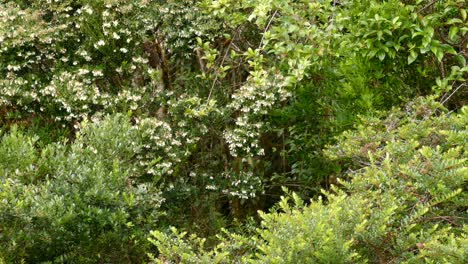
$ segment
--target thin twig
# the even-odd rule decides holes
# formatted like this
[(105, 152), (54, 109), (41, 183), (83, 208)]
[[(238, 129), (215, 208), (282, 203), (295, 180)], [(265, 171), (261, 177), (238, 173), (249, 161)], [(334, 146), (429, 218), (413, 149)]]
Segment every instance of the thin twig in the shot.
[(333, 26), (334, 21), (335, 9), (337, 1), (338, 0), (334, 0), (333, 3), (332, 7), (333, 7), (332, 15), (331, 16), (328, 21), (330, 21), (330, 26)]
[(433, 0), (433, 1), (429, 3), (418, 11), (418, 13), (420, 13), (431, 6), (435, 4), (438, 0)]
[(446, 99), (441, 102), (441, 104), (443, 104), (449, 100), (461, 87), (467, 86), (467, 84), (465, 83), (463, 83), (457, 87)]
[(262, 39), (261, 40), (258, 48), (261, 48), (262, 45), (264, 40), (265, 34), (268, 30), (270, 27), (273, 20), (276, 16), (278, 12), (278, 10), (275, 10), (275, 11), (269, 20), (269, 21), (266, 26), (264, 30), (262, 35)]
[[(229, 44), (226, 49), (226, 51), (220, 63), (220, 67), (222, 67), (226, 59), (231, 47), (233, 44), (235, 38), (239, 31), (240, 27), (239, 25), (236, 29), (235, 34), (234, 34), (232, 39), (229, 43)], [(208, 101), (210, 100), (212, 93), (217, 81), (218, 81), (218, 75), (216, 75), (212, 83), (209, 94), (207, 100)]]

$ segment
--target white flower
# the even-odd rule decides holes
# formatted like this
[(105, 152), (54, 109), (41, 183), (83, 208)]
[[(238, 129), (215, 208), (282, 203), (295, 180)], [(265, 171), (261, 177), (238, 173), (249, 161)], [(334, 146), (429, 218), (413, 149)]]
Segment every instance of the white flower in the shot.
[(126, 53), (129, 51), (125, 48), (120, 48), (120, 50), (122, 53)]
[(93, 10), (88, 6), (85, 6), (84, 10), (86, 13), (90, 15), (93, 14)]
[(116, 33), (114, 31), (113, 36), (113, 38), (118, 40), (119, 38), (120, 40), (120, 36)]
[(105, 45), (105, 41), (101, 39), (102, 40), (99, 40), (96, 44), (95, 42), (94, 46), (97, 50), (98, 48)]
[(80, 75), (84, 75), (89, 73), (89, 70), (85, 69), (79, 69), (78, 74)]
[(93, 70), (93, 72), (92, 72), (95, 77), (102, 76), (103, 76), (103, 75), (102, 71), (98, 70)]

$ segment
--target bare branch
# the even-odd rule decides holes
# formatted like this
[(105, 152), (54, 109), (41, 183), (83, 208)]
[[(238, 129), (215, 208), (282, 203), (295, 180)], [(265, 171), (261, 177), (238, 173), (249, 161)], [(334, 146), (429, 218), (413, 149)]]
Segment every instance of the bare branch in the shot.
[(457, 87), (446, 99), (441, 102), (441, 104), (443, 104), (447, 102), (459, 89), (465, 86), (468, 86), (466, 83), (463, 83)]

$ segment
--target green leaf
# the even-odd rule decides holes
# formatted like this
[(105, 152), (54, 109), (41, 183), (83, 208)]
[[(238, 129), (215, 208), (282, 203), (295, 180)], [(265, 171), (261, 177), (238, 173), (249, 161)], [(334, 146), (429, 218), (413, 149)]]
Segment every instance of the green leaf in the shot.
[(411, 53), (410, 54), (408, 58), (408, 65), (414, 62), (418, 56), (418, 54), (413, 50), (409, 52)]
[(438, 49), (438, 46), (437, 45), (433, 45), (430, 47), (430, 51), (431, 50), (433, 54), (436, 54)]
[(418, 36), (424, 36), (424, 32), (419, 31), (414, 33), (413, 32), (412, 37), (413, 39), (417, 37)]
[(382, 39), (383, 33), (382, 31), (377, 31), (377, 39), (380, 40)]
[(375, 49), (370, 50), (367, 54), (367, 56), (370, 58), (376, 57), (375, 56), (377, 52), (377, 50)]
[(448, 35), (450, 40), (454, 40), (459, 30), (459, 27), (457, 26), (451, 26), (449, 32), (449, 34)]
[(432, 38), (434, 34), (434, 28), (430, 27), (429, 27), (424, 30), (427, 35), (425, 36), (428, 38)]
[(386, 55), (385, 52), (382, 51), (378, 53), (378, 57), (380, 61), (383, 61), (384, 60)]
[(447, 45), (448, 46), (444, 46), (444, 49), (445, 53), (450, 53), (448, 54), (456, 55), (457, 53), (455, 49), (451, 46)]
[(462, 15), (463, 20), (466, 20), (467, 18), (467, 13), (465, 9), (460, 9), (461, 17)]
[(437, 49), (435, 53), (435, 55), (437, 58), (439, 62), (441, 62), (443, 58), (444, 54), (442, 50), (441, 49)]
[(455, 58), (458, 62), (460, 65), (466, 65), (466, 58), (462, 55), (456, 55)]
[(461, 19), (457, 18), (453, 18), (449, 20), (446, 24), (450, 25), (452, 24), (463, 23), (463, 21)]
[(428, 52), (430, 50), (431, 50), (432, 47), (429, 45), (425, 45), (427, 46), (421, 47), (419, 52), (422, 54), (424, 54)]

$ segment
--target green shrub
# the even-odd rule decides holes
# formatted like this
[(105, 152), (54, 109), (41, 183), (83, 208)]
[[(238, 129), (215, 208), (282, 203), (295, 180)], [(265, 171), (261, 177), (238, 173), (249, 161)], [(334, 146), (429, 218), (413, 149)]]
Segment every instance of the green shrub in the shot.
[(2, 156), (0, 160), (0, 254), (5, 262), (15, 262), (21, 260), (31, 263), (50, 261), (81, 263), (109, 262), (130, 263), (140, 261), (148, 245), (145, 237), (148, 231), (157, 227), (158, 219), (162, 212), (159, 208), (163, 200), (155, 182), (159, 177), (154, 172), (164, 168), (148, 157), (164, 156), (164, 147), (171, 147), (159, 138), (170, 140), (162, 122), (149, 119), (140, 120), (138, 125), (132, 125), (128, 117), (121, 115), (114, 115), (97, 120), (93, 123), (81, 124), (81, 131), (71, 146), (60, 143), (49, 144), (40, 150), (35, 148), (34, 143), (35, 139), (26, 136), (15, 128), (2, 136), (0, 143), (0, 152)]
[(306, 204), (295, 194), (289, 194), (280, 201), (276, 209), (268, 213), (261, 213), (262, 223), (253, 237), (230, 234), (229, 238), (221, 238), (221, 242), (211, 251), (204, 251), (199, 238), (186, 239), (177, 230), (171, 235), (153, 231), (151, 242), (160, 249), (159, 261), (198, 263), (214, 261), (220, 256), (239, 263), (460, 263), (467, 258), (466, 215), (467, 146), (468, 108), (464, 107), (458, 114), (448, 112), (438, 103), (431, 99), (418, 99), (403, 110), (392, 110), (386, 118), (381, 120), (373, 118), (363, 120), (363, 125), (340, 136), (337, 143), (326, 150), (328, 157), (340, 163), (345, 172), (339, 185), (332, 188), (330, 192), (323, 191), (324, 197)]

